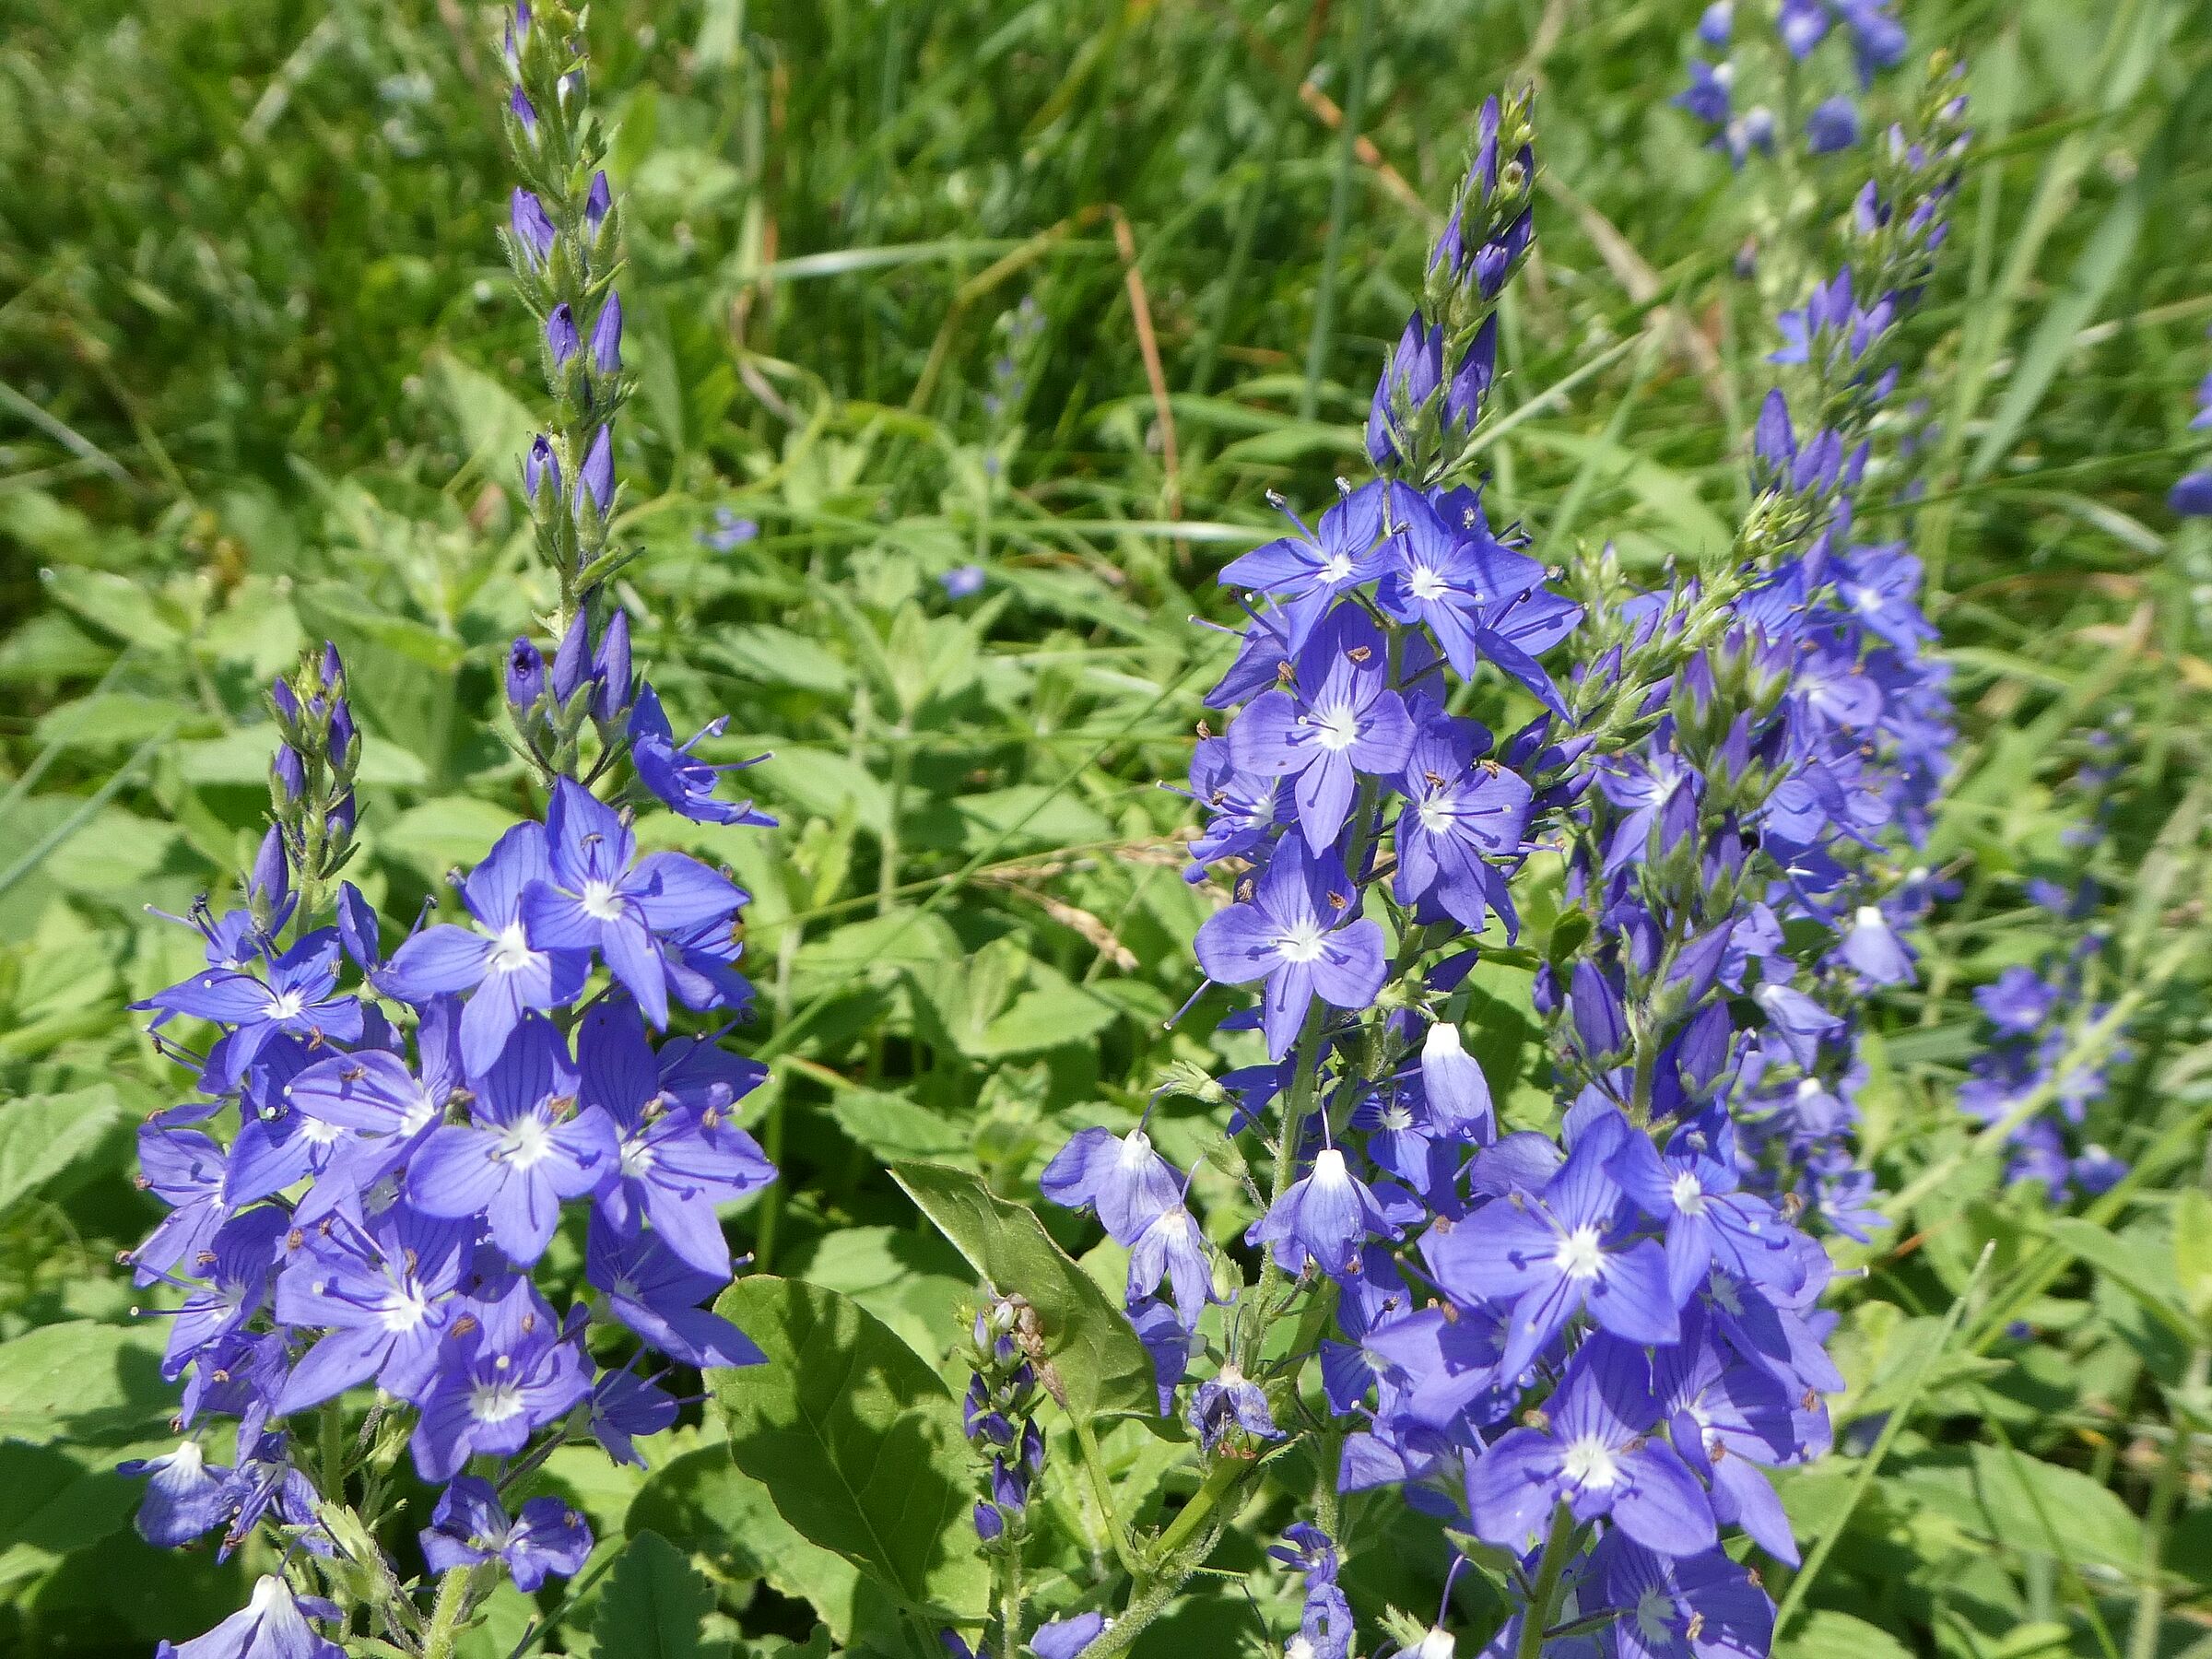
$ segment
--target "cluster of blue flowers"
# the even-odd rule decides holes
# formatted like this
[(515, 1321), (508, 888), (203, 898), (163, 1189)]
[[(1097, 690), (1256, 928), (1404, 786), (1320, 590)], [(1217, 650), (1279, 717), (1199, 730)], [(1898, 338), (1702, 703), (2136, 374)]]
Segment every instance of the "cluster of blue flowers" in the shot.
[[(1782, 323), (1796, 396), (1775, 391), (1758, 423), (1754, 507), (1724, 567), (1663, 593), (1636, 592), (1600, 557), (1571, 599), (1486, 515), (1479, 488), (1453, 482), (1494, 374), (1495, 299), (1529, 245), (1533, 135), (1525, 100), (1485, 107), (1473, 163), (1412, 317), (1379, 383), (1367, 433), (1377, 478), (1222, 573), (1250, 597), (1236, 660), (1207, 700), (1236, 713), (1197, 747), (1190, 792), (1207, 812), (1191, 873), (1231, 872), (1231, 900), (1201, 927), (1196, 952), (1211, 983), (1259, 985), (1259, 1008), (1225, 1023), (1259, 1030), (1268, 1059), (1192, 1089), (1234, 1106), (1229, 1134), (1261, 1138), (1277, 1181), (1247, 1234), (1264, 1271), (1230, 1300), (1220, 1360), (1184, 1406), (1209, 1455), (1244, 1459), (1281, 1436), (1309, 1357), (1343, 1432), (1339, 1488), (1389, 1487), (1518, 1560), (1494, 1652), (1534, 1654), (1565, 1626), (1606, 1631), (1617, 1651), (1764, 1652), (1772, 1611), (1754, 1575), (1720, 1547), (1729, 1526), (1787, 1562), (1796, 1547), (1763, 1468), (1818, 1456), (1829, 1443), (1821, 1395), (1841, 1387), (1817, 1304), (1832, 1271), (1809, 1215), (1852, 1230), (1868, 1184), (1845, 1144), (1858, 1006), (1913, 972), (1902, 934), (1935, 895), (1924, 876), (1899, 881), (1888, 857), (1923, 839), (1951, 735), (1943, 679), (1904, 547), (1853, 540), (1853, 503), (1882, 482), (1868, 433), (1899, 377), (1900, 325), (1925, 282), (1957, 175), (1964, 103), (1941, 86), (1915, 139), (1896, 132), (1851, 218), (1853, 261)], [(1079, 1134), (1045, 1171), (1047, 1196), (1092, 1210), (1130, 1253), (1129, 1310), (1155, 1357), (1164, 1407), (1178, 1393), (1220, 1268), (1188, 1206), (1188, 1184), (1138, 1132)], [(1488, 935), (1517, 936), (1512, 877), (1544, 839), (1567, 846), (1571, 911), (1536, 977), (1564, 1106), (1560, 1133), (1507, 1132), (1461, 1031)], [(1485, 664), (1544, 711), (1503, 741), (1462, 712)], [(1263, 1360), (1267, 1328), (1293, 1310), (1334, 1314), (1336, 1336)], [(1300, 1653), (1345, 1659), (1350, 1627), (1310, 1600)], [(1572, 635), (1576, 668), (1561, 684), (1541, 660)], [(1442, 1630), (1406, 1636), (1409, 1651), (1451, 1653)], [(1320, 1537), (1296, 1544), (1300, 1562), (1334, 1562)]]
[[(1738, 32), (1735, 0), (1712, 0), (1700, 16), (1694, 41), (1700, 53), (1689, 64), (1690, 84), (1674, 101), (1712, 130), (1710, 142), (1740, 169), (1753, 152), (1771, 153), (1778, 143), (1778, 117), (1763, 98), (1743, 102), (1754, 84), (1774, 83), (1768, 95), (1784, 101), (1785, 118), (1794, 120), (1809, 63), (1828, 39), (1846, 41), (1860, 92), (1866, 90), (1879, 72), (1900, 64), (1909, 45), (1906, 32), (1893, 14), (1896, 0), (1783, 0), (1761, 8), (1771, 13), (1771, 47), (1780, 48), (1779, 62), (1770, 66), (1764, 55), (1747, 50), (1768, 36)], [(1810, 154), (1820, 155), (1849, 148), (1863, 135), (1858, 101), (1845, 89), (1814, 100), (1802, 115), (1804, 142)]]
[[(2026, 895), (2067, 937), (2035, 965), (2014, 964), (1974, 994), (1987, 1029), (1956, 1099), (1962, 1112), (1986, 1125), (2006, 1125), (2008, 1181), (2041, 1181), (2053, 1203), (2105, 1192), (2127, 1173), (2127, 1164), (2091, 1140), (2072, 1150), (2090, 1111), (2106, 1092), (2111, 1073), (2133, 1058), (2129, 1045), (2120, 1040), (2084, 1050), (2081, 1033), (2106, 1018), (2111, 1006), (2097, 999), (2110, 939), (2100, 921), (2107, 892), (2094, 875), (2083, 866), (2063, 880), (2038, 874), (2026, 882)], [(2070, 780), (2081, 814), (2062, 831), (2062, 844), (2084, 863), (2108, 834), (2121, 771), (2122, 735), (2110, 728), (2088, 733), (2085, 755)]]
[[(618, 1461), (641, 1462), (632, 1441), (673, 1424), (682, 1402), (669, 1371), (759, 1362), (759, 1349), (704, 1306), (734, 1274), (717, 1207), (759, 1191), (775, 1171), (732, 1112), (765, 1070), (717, 1045), (752, 1000), (737, 968), (743, 893), (722, 873), (681, 853), (639, 854), (631, 814), (648, 803), (715, 825), (769, 821), (715, 794), (720, 772), (675, 742), (658, 697), (632, 667), (628, 622), (605, 588), (624, 557), (613, 545), (612, 418), (623, 396), (613, 199), (598, 158), (572, 17), (520, 6), (510, 23), (511, 137), (532, 188), (516, 192), (510, 244), (521, 292), (541, 320), (559, 424), (532, 446), (524, 476), (539, 546), (559, 584), (553, 658), (518, 638), (506, 670), (516, 745), (547, 786), (544, 820), (516, 824), (456, 886), (465, 921), (418, 926), (387, 955), (376, 911), (341, 872), (351, 854), (359, 745), (338, 653), (326, 647), (273, 688), (272, 826), (237, 911), (195, 910), (206, 967), (145, 1001), (160, 1047), (195, 1073), (196, 1099), (155, 1115), (139, 1134), (144, 1184), (171, 1209), (132, 1259), (140, 1285), (175, 1288), (163, 1373), (183, 1385), (180, 1448), (135, 1467), (150, 1479), (138, 1526), (152, 1542), (179, 1546), (218, 1531), (226, 1556), (265, 1524), (296, 1577), (318, 1560), (387, 1644), (443, 1659), (460, 1622), (500, 1571), (524, 1591), (579, 1569), (594, 1545), (584, 1519), (555, 1497), (524, 1497), (531, 1474), (558, 1444), (589, 1436)], [(271, 1574), (239, 1616), (174, 1652), (182, 1659), (336, 1653), (306, 1620), (352, 1617)], [(439, 1494), (419, 1543), (441, 1593), (427, 1617), (372, 1537), (393, 1511), (393, 1467), (403, 1453)], [(557, 1282), (545, 1259), (565, 1216), (583, 1223), (582, 1283)], [(709, 1033), (666, 1036), (673, 1005), (714, 1018)], [(346, 1396), (374, 1384), (358, 1431)]]

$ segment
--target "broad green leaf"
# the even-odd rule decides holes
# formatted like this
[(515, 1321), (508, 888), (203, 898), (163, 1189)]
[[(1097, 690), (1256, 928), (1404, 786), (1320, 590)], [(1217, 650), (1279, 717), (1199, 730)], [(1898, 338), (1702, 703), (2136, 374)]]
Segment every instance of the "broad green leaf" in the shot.
[(727, 1652), (726, 1642), (711, 1641), (700, 1628), (717, 1604), (714, 1590), (677, 1547), (652, 1531), (630, 1535), (601, 1594), (594, 1633), (598, 1659), (703, 1659)]
[(100, 1084), (65, 1094), (29, 1096), (0, 1105), (0, 1218), (5, 1218), (17, 1206), (65, 1175), (79, 1159), (88, 1160), (124, 1124), (126, 1114), (112, 1085)]
[(1158, 1399), (1150, 1357), (1127, 1320), (1095, 1281), (1053, 1241), (1031, 1211), (996, 1196), (973, 1174), (937, 1164), (912, 1162), (892, 1165), (892, 1177), (957, 1247), (994, 1292), (1021, 1295), (1036, 1310), (1043, 1335), (1049, 1386), (1055, 1382), (1069, 1410), (1085, 1418), (1108, 1411), (1156, 1417)]
[(136, 1438), (155, 1430), (175, 1408), (174, 1390), (159, 1376), (162, 1333), (149, 1325), (123, 1326), (89, 1321), (74, 1321), (40, 1327), (0, 1346), (0, 1438), (41, 1445), (60, 1441), (79, 1444), (96, 1441)]
[(2014, 1549), (2050, 1555), (2063, 1554), (2077, 1562), (2088, 1561), (2124, 1571), (2134, 1571), (2143, 1561), (2142, 1524), (2126, 1504), (2102, 1483), (2081, 1472), (1986, 1443), (1976, 1443), (1971, 1449), (1976, 1494), (1988, 1519), (1989, 1535)]
[(719, 1440), (681, 1453), (654, 1469), (630, 1507), (621, 1532), (628, 1535), (653, 1531), (726, 1579), (761, 1578), (780, 1593), (812, 1605), (831, 1638), (841, 1646), (853, 1642), (855, 1630), (892, 1632), (890, 1641), (877, 1645), (896, 1649), (898, 1617), (895, 1606), (844, 1559), (808, 1541), (780, 1514), (766, 1487), (733, 1464), (728, 1445)]
[(796, 1257), (789, 1275), (849, 1296), (886, 1324), (923, 1358), (935, 1361), (949, 1351), (961, 1334), (960, 1309), (975, 1300), (974, 1277), (961, 1255), (935, 1232), (912, 1228), (844, 1227), (827, 1231)]
[(29, 1567), (95, 1543), (124, 1528), (145, 1494), (142, 1481), (117, 1474), (115, 1465), (125, 1459), (149, 1457), (175, 1449), (174, 1437), (125, 1447), (100, 1449), (0, 1444), (0, 1583), (15, 1577), (18, 1566)]
[(436, 389), (467, 451), (467, 465), (479, 474), (506, 484), (514, 475), (536, 429), (536, 418), (503, 381), (479, 371), (447, 350), (434, 351), (430, 366)]
[(703, 646), (704, 654), (724, 664), (747, 684), (782, 685), (834, 697), (849, 696), (853, 683), (851, 671), (841, 661), (809, 636), (771, 624), (739, 624), (718, 629)]
[(1911, 1659), (1911, 1652), (1882, 1629), (1843, 1613), (1821, 1607), (1806, 1614), (1775, 1646), (1775, 1659)]
[(859, 1144), (887, 1162), (896, 1159), (935, 1158), (960, 1153), (971, 1145), (971, 1130), (898, 1096), (863, 1088), (840, 1090), (830, 1101), (830, 1111), (840, 1126)]
[(979, 1618), (990, 1583), (968, 1522), (977, 1472), (951, 1392), (928, 1364), (856, 1302), (821, 1287), (756, 1275), (733, 1284), (715, 1306), (763, 1348), (766, 1364), (709, 1373), (724, 1415), (735, 1463), (766, 1487), (782, 1516), (807, 1539), (845, 1558), (902, 1606), (949, 1623)]
[(149, 583), (113, 572), (67, 566), (53, 569), (45, 575), (46, 588), (53, 599), (97, 629), (127, 642), (158, 652), (174, 651), (184, 642), (181, 620)]

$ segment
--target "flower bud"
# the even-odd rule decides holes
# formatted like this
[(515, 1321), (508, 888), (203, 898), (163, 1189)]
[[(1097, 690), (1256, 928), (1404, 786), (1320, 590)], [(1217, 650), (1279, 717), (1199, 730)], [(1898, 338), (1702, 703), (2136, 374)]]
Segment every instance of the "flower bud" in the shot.
[(304, 769), (299, 754), (287, 744), (279, 744), (272, 758), (270, 771), (273, 798), (280, 806), (295, 805), (302, 798), (305, 789)]
[(593, 658), (593, 676), (598, 686), (594, 700), (593, 716), (604, 724), (618, 723), (633, 700), (629, 627), (627, 613), (617, 607), (610, 616)]
[(564, 709), (585, 681), (590, 659), (587, 618), (580, 610), (558, 647), (552, 671), (552, 688), (556, 703)]
[(526, 494), (534, 505), (537, 502), (541, 487), (549, 486), (553, 501), (558, 505), (561, 495), (561, 477), (559, 462), (550, 440), (541, 433), (535, 438), (524, 464), (524, 479)]
[(510, 710), (519, 724), (536, 706), (547, 689), (547, 666), (541, 652), (529, 639), (517, 637), (512, 642), (507, 654), (505, 676), (506, 697)]
[(556, 368), (564, 367), (580, 348), (580, 340), (571, 309), (565, 301), (554, 307), (547, 319), (544, 329), (547, 345)]
[(246, 882), (246, 898), (258, 925), (266, 933), (280, 925), (289, 905), (289, 865), (281, 830), (273, 825), (265, 834)]
[(580, 488), (576, 506), (580, 517), (587, 500), (601, 521), (605, 520), (611, 507), (615, 486), (610, 429), (603, 425), (598, 430), (580, 468)]
[(333, 701), (328, 729), (327, 759), (333, 771), (343, 776), (350, 775), (357, 754), (359, 738), (348, 701), (342, 697)]
[(514, 244), (532, 271), (539, 270), (552, 253), (556, 241), (556, 230), (539, 198), (529, 191), (517, 186), (511, 196), (510, 231)]
[(623, 324), (623, 313), (619, 296), (610, 294), (594, 323), (591, 341), (594, 369), (601, 375), (611, 376), (619, 372), (621, 366), (620, 347)]

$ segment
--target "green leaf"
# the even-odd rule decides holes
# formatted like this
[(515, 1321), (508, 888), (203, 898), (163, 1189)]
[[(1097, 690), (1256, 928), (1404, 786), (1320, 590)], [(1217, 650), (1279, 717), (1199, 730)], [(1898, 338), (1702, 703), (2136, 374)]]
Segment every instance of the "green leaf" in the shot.
[(41, 1445), (59, 1441), (81, 1443), (99, 1439), (133, 1439), (154, 1431), (174, 1408), (174, 1392), (159, 1375), (162, 1334), (146, 1325), (124, 1326), (75, 1320), (38, 1328), (0, 1346), (0, 1438)]
[(406, 861), (434, 883), (454, 869), (470, 867), (483, 859), (499, 837), (518, 820), (512, 810), (470, 797), (452, 796), (427, 802), (398, 815), (378, 834), (378, 850)]
[(887, 1162), (898, 1159), (946, 1157), (966, 1151), (973, 1141), (971, 1130), (898, 1096), (863, 1088), (839, 1090), (830, 1102), (830, 1111), (841, 1127), (861, 1146)]
[(717, 1604), (713, 1588), (673, 1545), (650, 1530), (632, 1535), (618, 1559), (601, 1596), (593, 1632), (600, 1659), (701, 1659), (727, 1652), (727, 1643), (708, 1641), (700, 1628)]
[(961, 1332), (960, 1308), (974, 1303), (975, 1279), (966, 1262), (939, 1234), (911, 1227), (841, 1227), (824, 1233), (797, 1254), (788, 1276), (832, 1289), (855, 1300), (879, 1319), (925, 1359), (938, 1360), (952, 1346)]
[(2060, 1217), (2049, 1223), (2053, 1241), (2092, 1267), (2130, 1296), (2184, 1343), (2194, 1343), (2199, 1335), (2194, 1324), (2180, 1303), (2179, 1288), (2169, 1277), (2170, 1253), (2153, 1247), (2149, 1240), (2134, 1234), (2117, 1235), (2084, 1218)]
[(65, 1094), (30, 1096), (0, 1106), (0, 1218), (62, 1175), (81, 1159), (88, 1160), (123, 1124), (126, 1114), (112, 1085), (102, 1084)]
[(502, 380), (486, 374), (442, 347), (433, 353), (430, 366), (436, 389), (468, 453), (467, 463), (472, 469), (503, 484), (510, 483), (535, 431), (536, 418)]
[(1846, 1614), (1825, 1608), (1813, 1610), (1798, 1622), (1794, 1631), (1776, 1643), (1775, 1659), (1911, 1659), (1910, 1650), (1879, 1628)]
[(779, 685), (834, 697), (850, 696), (853, 681), (851, 672), (841, 660), (809, 637), (771, 624), (738, 624), (716, 629), (713, 638), (703, 644), (704, 654), (725, 665), (747, 684)]
[(29, 1566), (69, 1553), (121, 1531), (136, 1510), (145, 1489), (141, 1481), (117, 1474), (115, 1465), (127, 1458), (154, 1456), (176, 1449), (174, 1438), (120, 1448), (88, 1450), (58, 1446), (0, 1445), (0, 1583), (13, 1579), (18, 1563)]
[(2212, 1315), (2212, 1196), (2200, 1187), (2190, 1186), (2178, 1193), (2172, 1217), (2175, 1274), (2185, 1307), (2200, 1321)]
[(968, 1519), (977, 1473), (950, 1390), (924, 1361), (857, 1302), (819, 1287), (762, 1275), (740, 1279), (717, 1301), (716, 1312), (739, 1325), (767, 1354), (766, 1364), (709, 1373), (727, 1422), (732, 1456), (739, 1467), (764, 1484), (782, 1517), (808, 1540), (850, 1560), (900, 1606), (947, 1624), (979, 1620), (988, 1594), (990, 1576), (975, 1547)]
[(2126, 1504), (2102, 1483), (2080, 1472), (1983, 1442), (1971, 1448), (1976, 1492), (1992, 1538), (2013, 1549), (2096, 1563), (2125, 1571), (2135, 1571), (2143, 1560), (2142, 1524)]
[(999, 1198), (974, 1174), (933, 1163), (905, 1162), (892, 1165), (891, 1175), (997, 1293), (1021, 1295), (1036, 1311), (1042, 1327), (1049, 1384), (1056, 1380), (1069, 1411), (1085, 1419), (1108, 1411), (1156, 1417), (1158, 1397), (1150, 1357), (1126, 1319), (1095, 1281), (1054, 1242), (1030, 1210)]
[(847, 1560), (803, 1537), (779, 1512), (766, 1487), (734, 1465), (727, 1443), (718, 1441), (681, 1453), (655, 1469), (631, 1505), (621, 1530), (625, 1535), (655, 1532), (726, 1580), (761, 1579), (782, 1594), (812, 1605), (837, 1645), (865, 1645), (865, 1636), (879, 1633), (888, 1638), (873, 1645), (897, 1652), (899, 1616), (891, 1603)]

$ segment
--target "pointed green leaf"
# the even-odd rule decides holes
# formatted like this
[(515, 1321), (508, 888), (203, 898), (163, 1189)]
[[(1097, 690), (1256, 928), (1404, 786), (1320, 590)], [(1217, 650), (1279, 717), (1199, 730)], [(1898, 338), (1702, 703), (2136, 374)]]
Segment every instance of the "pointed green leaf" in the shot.
[(808, 1540), (844, 1557), (901, 1606), (943, 1623), (972, 1623), (982, 1617), (990, 1580), (969, 1524), (978, 1470), (963, 1439), (958, 1406), (938, 1375), (884, 1324), (851, 1300), (824, 1288), (765, 1276), (740, 1278), (717, 1302), (716, 1311), (744, 1330), (767, 1354), (766, 1364), (709, 1373), (725, 1417), (734, 1462), (767, 1488), (780, 1514)]
[(1023, 1296), (1038, 1312), (1047, 1355), (1069, 1410), (1080, 1418), (1116, 1412), (1156, 1417), (1158, 1399), (1150, 1357), (1126, 1319), (1094, 1280), (1055, 1243), (1031, 1211), (996, 1196), (976, 1174), (933, 1163), (905, 1162), (891, 1166), (892, 1176), (995, 1291)]

